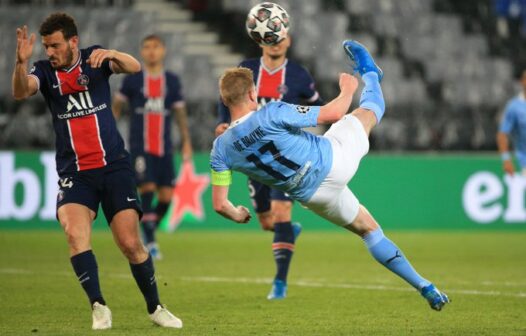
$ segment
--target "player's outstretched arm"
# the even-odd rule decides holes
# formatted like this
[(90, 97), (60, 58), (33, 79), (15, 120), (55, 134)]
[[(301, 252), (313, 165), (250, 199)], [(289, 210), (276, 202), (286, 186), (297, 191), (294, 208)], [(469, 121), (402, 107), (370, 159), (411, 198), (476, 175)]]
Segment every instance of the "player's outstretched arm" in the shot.
[(141, 71), (141, 66), (138, 60), (137, 60), (132, 56), (126, 53), (115, 50), (99, 49), (93, 50), (90, 56), (86, 62), (91, 65), (92, 68), (100, 68), (102, 64), (105, 60), (110, 60), (110, 65), (114, 73), (135, 73)]
[(358, 87), (358, 81), (355, 77), (351, 75), (346, 73), (342, 73), (339, 80), (340, 92), (339, 96), (320, 108), (320, 112), (317, 120), (318, 124), (322, 124), (333, 123), (341, 119), (348, 111), (351, 105), (353, 95)]
[(27, 68), (29, 60), (32, 55), (34, 42), (36, 38), (34, 34), (30, 34), (28, 38), (28, 28), (25, 26), (16, 29), (17, 37), (16, 61), (12, 79), (12, 95), (16, 100), (24, 99), (36, 93), (38, 89), (38, 84), (36, 79), (27, 75)]
[(224, 217), (238, 223), (247, 223), (251, 218), (250, 212), (246, 207), (240, 206), (234, 207), (232, 203), (228, 199), (228, 194), (229, 186), (224, 186), (212, 185), (212, 192), (213, 206), (215, 211)]
[(498, 150), (501, 155), (503, 163), (503, 169), (508, 175), (513, 175), (515, 170), (510, 152), (508, 134), (504, 133), (506, 132), (499, 131), (496, 138)]

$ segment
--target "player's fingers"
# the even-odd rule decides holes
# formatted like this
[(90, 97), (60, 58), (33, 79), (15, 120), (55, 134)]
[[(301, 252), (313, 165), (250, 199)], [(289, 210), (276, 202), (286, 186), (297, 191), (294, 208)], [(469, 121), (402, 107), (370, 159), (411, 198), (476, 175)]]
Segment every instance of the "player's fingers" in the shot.
[(98, 53), (94, 53), (96, 54), (91, 54), (90, 59), (90, 64), (92, 68), (98, 68), (97, 64), (98, 62)]
[(92, 52), (89, 58), (89, 62), (92, 68), (94, 68), (96, 65), (97, 50), (96, 50)]
[(23, 28), (23, 39), (27, 39), (27, 29), (28, 31), (27, 25), (24, 25)]
[(91, 53), (89, 58), (87, 62), (93, 67), (91, 68), (95, 68), (97, 63), (97, 57), (99, 53), (99, 49), (96, 49)]
[(97, 68), (101, 67), (102, 64), (106, 56), (106, 53), (102, 51), (97, 55)]
[(29, 43), (31, 46), (35, 43), (36, 37), (37, 36), (33, 33), (31, 33)]
[(21, 39), (22, 35), (22, 29), (20, 28), (18, 28), (16, 29), (17, 39)]

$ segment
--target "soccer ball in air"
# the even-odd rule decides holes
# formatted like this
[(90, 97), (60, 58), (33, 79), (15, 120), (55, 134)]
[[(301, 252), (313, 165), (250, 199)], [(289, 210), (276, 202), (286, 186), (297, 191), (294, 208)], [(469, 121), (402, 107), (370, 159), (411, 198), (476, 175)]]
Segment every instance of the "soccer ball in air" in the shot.
[(268, 46), (276, 45), (284, 39), (286, 38), (289, 27), (289, 16), (285, 10), (280, 6), (274, 3), (268, 2), (264, 2), (253, 7), (248, 14), (246, 22), (246, 28), (249, 35), (255, 42), (261, 45)]

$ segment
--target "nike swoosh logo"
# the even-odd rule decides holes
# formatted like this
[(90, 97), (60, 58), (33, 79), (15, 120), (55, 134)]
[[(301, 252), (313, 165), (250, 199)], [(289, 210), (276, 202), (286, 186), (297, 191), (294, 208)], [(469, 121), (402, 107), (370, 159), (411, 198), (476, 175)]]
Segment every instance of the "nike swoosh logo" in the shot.
[(55, 89), (60, 87), (61, 85), (61, 83), (57, 84), (53, 84), (53, 88)]
[(131, 198), (127, 197), (127, 201), (130, 202), (137, 200), (135, 198)]

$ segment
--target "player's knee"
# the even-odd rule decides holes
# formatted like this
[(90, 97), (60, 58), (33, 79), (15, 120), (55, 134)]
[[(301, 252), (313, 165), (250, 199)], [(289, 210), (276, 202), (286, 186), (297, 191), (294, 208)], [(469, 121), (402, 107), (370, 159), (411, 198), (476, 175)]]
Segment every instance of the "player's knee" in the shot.
[(273, 201), (272, 204), (272, 211), (274, 215), (274, 222), (290, 222), (291, 220), (292, 206), (292, 202), (286, 201)]
[(158, 202), (166, 203), (170, 203), (173, 193), (173, 188), (169, 187), (161, 187), (158, 193)]
[(119, 242), (119, 246), (122, 252), (125, 256), (130, 262), (136, 262), (141, 259), (144, 259), (144, 255), (147, 253), (144, 246), (140, 240), (140, 239), (134, 237), (132, 238), (121, 239)]
[(76, 225), (70, 222), (61, 222), (62, 226), (68, 242), (71, 252), (74, 254), (84, 251), (88, 249), (90, 244), (89, 232), (86, 232)]
[(366, 234), (379, 228), (379, 224), (376, 221), (364, 206), (360, 205), (359, 211), (357, 216), (353, 223), (345, 227), (355, 233), (361, 236)]
[(264, 213), (258, 213), (258, 219), (262, 229), (266, 231), (272, 231), (274, 227), (274, 218), (273, 214), (269, 211), (268, 211)]
[(141, 184), (139, 188), (139, 191), (141, 194), (151, 192), (155, 192), (157, 189), (157, 187), (155, 183), (150, 182), (146, 182), (146, 183)]

